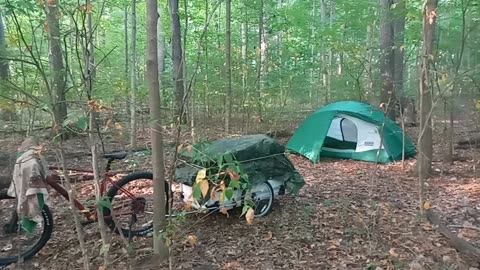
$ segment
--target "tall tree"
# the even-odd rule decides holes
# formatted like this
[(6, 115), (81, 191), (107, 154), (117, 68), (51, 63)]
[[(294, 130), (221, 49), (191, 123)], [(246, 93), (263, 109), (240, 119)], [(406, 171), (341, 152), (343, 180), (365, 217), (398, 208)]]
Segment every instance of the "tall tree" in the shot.
[(228, 134), (230, 131), (230, 125), (232, 109), (232, 77), (231, 70), (232, 72), (231, 63), (231, 0), (226, 0), (226, 54), (225, 58), (226, 74), (226, 82), (227, 80), (226, 89), (226, 96), (225, 113), (226, 111), (225, 120), (225, 132)]
[(394, 71), (394, 55), (393, 51), (394, 45), (394, 33), (393, 20), (391, 8), (394, 0), (380, 0), (381, 13), (380, 28), (380, 49), (381, 47), (380, 64), (381, 88), (380, 101), (383, 106), (386, 113), (392, 120), (395, 120), (395, 97), (393, 80), (394, 81), (393, 75)]
[(66, 84), (65, 69), (64, 65), (62, 47), (62, 39), (60, 31), (59, 17), (60, 19), (59, 1), (55, 0), (49, 0), (51, 1), (46, 1), (45, 10), (47, 24), (46, 26), (48, 34), (49, 48), (49, 59), (52, 78), (50, 86), (52, 93), (54, 105), (53, 106), (54, 118), (55, 124), (60, 125), (67, 116), (66, 91), (65, 92)]
[[(327, 58), (326, 47), (322, 41), (322, 44), (320, 52), (321, 68), (320, 68), (322, 79), (322, 85), (326, 92), (327, 90), (327, 72), (328, 74), (327, 65)], [(327, 24), (327, 0), (321, 0), (320, 10), (321, 24), (322, 29), (325, 29)], [(325, 95), (325, 101), (326, 103), (328, 99)]]
[(424, 179), (429, 176), (431, 169), (432, 155), (433, 151), (432, 138), (432, 121), (431, 117), (432, 109), (432, 93), (433, 87), (432, 83), (434, 76), (432, 71), (434, 55), (435, 27), (436, 27), (438, 0), (426, 0), (423, 5), (423, 29), (422, 36), (423, 42), (420, 57), (420, 61), (419, 100), (419, 107), (420, 119), (418, 143), (418, 148), (417, 169), (419, 180), (419, 195), (421, 212), (423, 212), (423, 205)]
[(313, 98), (314, 92), (318, 92), (316, 90), (315, 82), (314, 77), (315, 79), (315, 74), (314, 74), (316, 62), (315, 53), (316, 55), (315, 44), (316, 22), (316, 16), (317, 18), (316, 9), (316, 1), (312, 1), (311, 12), (310, 33), (309, 37), (310, 49), (310, 82), (309, 97), (311, 101)]
[(367, 23), (366, 38), (366, 65), (365, 70), (366, 68), (365, 77), (365, 88), (366, 96), (368, 101), (372, 101), (373, 91), (373, 68), (372, 70), (373, 62), (373, 54), (374, 46), (373, 41), (375, 21), (374, 21)]
[(176, 110), (176, 114), (175, 116), (178, 120), (181, 117), (183, 124), (186, 118), (182, 117), (183, 111), (183, 102), (185, 93), (184, 84), (183, 63), (184, 65), (183, 59), (181, 37), (181, 30), (179, 12), (179, 0), (169, 0), (170, 17), (171, 25), (171, 39), (173, 67), (173, 75), (175, 94)]
[(257, 118), (261, 121), (263, 117), (262, 101), (264, 80), (264, 66), (266, 57), (265, 52), (266, 54), (265, 30), (265, 19), (264, 4), (264, 0), (260, 0), (258, 28), (258, 37), (257, 60), (257, 83), (256, 81), (257, 87), (257, 114), (258, 112)]
[[(6, 55), (6, 51), (7, 47), (5, 35), (5, 26), (2, 9), (1, 11), (0, 9), (0, 55)], [(7, 80), (9, 76), (9, 65), (8, 61), (4, 60), (0, 60), (0, 80)]]
[(149, 104), (151, 124), (152, 160), (153, 168), (154, 198), (154, 208), (153, 231), (154, 235), (153, 239), (154, 253), (162, 260), (168, 258), (168, 249), (162, 239), (160, 233), (166, 224), (165, 215), (166, 217), (165, 206), (166, 202), (165, 197), (165, 175), (164, 162), (163, 143), (161, 123), (161, 105), (158, 73), (159, 75), (157, 29), (158, 15), (157, 0), (146, 0), (147, 18), (147, 48), (146, 61), (147, 77), (149, 93)]
[[(165, 97), (163, 75), (165, 71), (166, 48), (165, 35), (165, 30), (164, 26), (163, 17), (160, 15), (159, 19), (158, 20), (158, 60), (159, 80), (161, 95), (161, 97)], [(159, 14), (161, 14), (162, 14), (161, 9), (160, 7), (159, 9)]]
[(445, 159), (448, 163), (453, 164), (455, 133), (455, 106), (458, 101), (456, 101), (457, 92), (455, 93), (459, 84), (460, 77), (460, 69), (462, 66), (468, 36), (474, 28), (467, 29), (467, 13), (469, 9), (469, 0), (461, 0), (461, 20), (462, 24), (461, 29), (461, 34), (460, 47), (455, 55), (455, 59), (453, 75), (453, 81), (452, 86), (450, 92), (450, 105), (449, 122), (450, 122), (448, 130), (448, 149), (447, 154)]
[(130, 148), (135, 149), (137, 145), (137, 130), (136, 109), (137, 111), (136, 104), (137, 100), (136, 96), (137, 88), (137, 51), (136, 41), (137, 35), (137, 23), (136, 4), (136, 0), (132, 0), (131, 15), (131, 56), (130, 79), (130, 90), (131, 94), (130, 109), (130, 126), (131, 130), (130, 139)]
[(406, 0), (395, 0), (395, 8), (393, 9), (394, 13), (394, 19), (393, 23), (394, 31), (394, 90), (396, 95), (400, 101), (402, 111), (405, 103), (401, 102), (404, 100), (404, 91), (403, 87), (404, 79), (404, 51), (405, 29), (405, 25), (406, 21), (405, 16)]
[(129, 76), (129, 55), (128, 36), (128, 7), (127, 3), (125, 3), (124, 10), (124, 48), (125, 56), (124, 54), (125, 60), (125, 64), (124, 68), (125, 72), (125, 78), (128, 78)]
[[(327, 87), (325, 95), (325, 103), (329, 103), (330, 101), (330, 97), (332, 94), (332, 75), (334, 71), (333, 72), (334, 52), (333, 48), (331, 45), (329, 52), (328, 67), (326, 72), (327, 74)], [(334, 19), (336, 12), (336, 5), (335, 0), (330, 0), (330, 4), (329, 21), (330, 31), (332, 31)]]
[(240, 27), (241, 27), (240, 31), (241, 37), (241, 48), (242, 70), (242, 108), (243, 106), (242, 115), (242, 128), (244, 128), (246, 111), (246, 102), (248, 99), (247, 83), (248, 77), (247, 51), (248, 45), (248, 11), (246, 3), (246, 0), (242, 1), (243, 18)]

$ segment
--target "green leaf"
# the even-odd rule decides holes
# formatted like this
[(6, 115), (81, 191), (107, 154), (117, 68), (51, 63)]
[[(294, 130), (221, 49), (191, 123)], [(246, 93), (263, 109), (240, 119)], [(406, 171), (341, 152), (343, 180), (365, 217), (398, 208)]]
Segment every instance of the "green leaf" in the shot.
[(77, 120), (76, 125), (77, 127), (83, 131), (87, 130), (88, 126), (88, 123), (86, 117), (81, 117)]
[(111, 210), (112, 209), (112, 205), (111, 202), (107, 196), (105, 196), (101, 198), (97, 201), (97, 207), (99, 210), (99, 211), (103, 213), (103, 209), (106, 208)]
[(220, 169), (220, 171), (223, 165), (223, 157), (218, 157), (217, 160), (217, 164)]
[(110, 247), (110, 245), (108, 244), (103, 244), (100, 249), (100, 255), (102, 255), (109, 251)]
[(194, 184), (193, 189), (193, 196), (194, 198), (199, 200), (200, 199), (201, 199), (202, 194), (201, 185), (199, 184)]
[(247, 204), (246, 203), (243, 207), (241, 216), (240, 217), (244, 216), (247, 212), (249, 208), (250, 210), (251, 206)]
[(230, 187), (233, 189), (241, 187), (240, 186), (240, 182), (238, 181), (230, 181), (229, 186)]
[(225, 197), (229, 200), (233, 197), (233, 189), (230, 187), (229, 187), (225, 189), (224, 192)]
[(233, 155), (230, 153), (228, 153), (224, 155), (224, 158), (227, 163), (233, 163)]

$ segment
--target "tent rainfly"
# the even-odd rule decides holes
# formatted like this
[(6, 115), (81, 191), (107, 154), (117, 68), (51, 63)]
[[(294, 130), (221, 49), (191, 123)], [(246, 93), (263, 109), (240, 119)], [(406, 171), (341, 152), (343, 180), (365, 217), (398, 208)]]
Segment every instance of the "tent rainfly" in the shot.
[(416, 153), (415, 148), (410, 139), (406, 135), (404, 143), (402, 129), (381, 111), (365, 103), (354, 101), (341, 101), (326, 105), (308, 116), (295, 132), (287, 144), (287, 148), (306, 157), (316, 163), (321, 156), (337, 158), (347, 158), (374, 162), (385, 163), (401, 160), (404, 148), (405, 158), (413, 157)]

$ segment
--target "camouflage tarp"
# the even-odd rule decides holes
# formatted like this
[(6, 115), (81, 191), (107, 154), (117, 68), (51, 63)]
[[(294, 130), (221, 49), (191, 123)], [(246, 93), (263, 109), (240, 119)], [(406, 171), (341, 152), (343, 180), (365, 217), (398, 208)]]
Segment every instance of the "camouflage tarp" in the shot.
[[(289, 193), (296, 193), (302, 188), (305, 183), (303, 178), (297, 171), (292, 163), (285, 154), (285, 147), (275, 140), (263, 134), (261, 135), (250, 135), (221, 139), (215, 141), (211, 143), (194, 145), (193, 150), (182, 153), (181, 159), (186, 159), (186, 164), (179, 165), (176, 170), (175, 177), (177, 183), (182, 183), (191, 186), (195, 180), (197, 172), (202, 168), (207, 168), (213, 166), (218, 157), (231, 154), (234, 160), (238, 161), (243, 172), (247, 174), (251, 184), (261, 183), (271, 179), (279, 180), (285, 183), (286, 188)], [(205, 155), (190, 154), (195, 151), (203, 153)], [(195, 155), (195, 161), (191, 158)]]

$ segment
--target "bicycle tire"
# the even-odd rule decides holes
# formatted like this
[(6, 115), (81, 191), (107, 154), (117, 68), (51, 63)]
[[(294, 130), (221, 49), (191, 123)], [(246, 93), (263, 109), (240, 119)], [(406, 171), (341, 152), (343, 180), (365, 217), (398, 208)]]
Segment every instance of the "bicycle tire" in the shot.
[[(265, 185), (265, 188), (266, 186), (269, 197), (268, 199), (269, 201), (266, 208), (262, 211), (261, 212), (257, 212), (257, 209), (254, 209), (254, 216), (257, 217), (263, 217), (268, 215), (272, 210), (273, 209), (274, 193), (273, 187), (271, 185), (267, 180), (266, 182), (259, 184), (261, 185)], [(243, 198), (245, 198), (247, 191), (244, 191), (242, 195)], [(254, 195), (252, 199), (255, 200), (255, 199)], [(245, 204), (245, 200), (243, 204), (244, 206)]]
[[(34, 256), (46, 245), (48, 241), (51, 237), (53, 230), (53, 219), (52, 214), (48, 206), (45, 204), (42, 210), (43, 224), (44, 229), (40, 238), (39, 241), (28, 250), (22, 253), (20, 256), (23, 260), (29, 260)], [(5, 266), (17, 262), (19, 258), (18, 256), (10, 257), (2, 257), (0, 252), (0, 266)], [(7, 195), (7, 191), (0, 191), (0, 200), (7, 200), (5, 199), (11, 200), (16, 198), (11, 197)]]
[[(115, 183), (115, 185), (110, 188), (107, 193), (108, 199), (112, 202), (117, 193), (120, 188), (135, 180), (144, 179), (152, 180), (152, 187), (153, 185), (153, 173), (144, 171), (142, 172), (135, 172), (125, 176), (121, 179)], [(130, 231), (129, 229), (121, 228), (123, 235), (138, 236), (142, 237), (146, 236), (153, 231), (153, 224), (143, 228), (139, 230), (134, 230)], [(110, 227), (110, 229), (116, 233), (120, 233), (113, 219), (110, 218), (105, 220), (106, 224)], [(166, 213), (168, 213), (169, 190), (169, 186), (167, 182), (165, 182), (166, 204)], [(110, 209), (104, 207), (104, 216), (110, 216)]]

